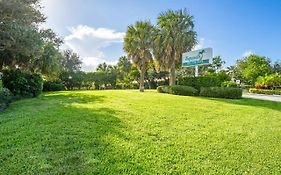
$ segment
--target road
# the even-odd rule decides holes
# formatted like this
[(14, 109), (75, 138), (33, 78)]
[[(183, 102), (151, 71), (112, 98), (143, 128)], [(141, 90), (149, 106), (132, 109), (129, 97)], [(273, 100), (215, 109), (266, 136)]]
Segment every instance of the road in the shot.
[(254, 99), (267, 100), (272, 101), (281, 102), (281, 95), (274, 95), (258, 94), (252, 94), (246, 93), (248, 94), (243, 94), (243, 96), (241, 97), (246, 98), (250, 98)]

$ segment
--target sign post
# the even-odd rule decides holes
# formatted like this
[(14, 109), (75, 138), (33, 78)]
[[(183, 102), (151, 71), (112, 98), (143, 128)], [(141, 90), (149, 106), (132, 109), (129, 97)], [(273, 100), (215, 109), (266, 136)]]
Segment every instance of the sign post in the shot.
[(195, 68), (195, 77), (198, 77), (199, 73), (198, 69), (198, 65), (196, 65)]
[(196, 51), (187, 52), (182, 54), (182, 67), (195, 67), (195, 76), (196, 78), (199, 74), (199, 70), (198, 72), (199, 66), (200, 65), (207, 65), (211, 64), (213, 56), (213, 52), (212, 48), (204, 48), (206, 49), (194, 50)]

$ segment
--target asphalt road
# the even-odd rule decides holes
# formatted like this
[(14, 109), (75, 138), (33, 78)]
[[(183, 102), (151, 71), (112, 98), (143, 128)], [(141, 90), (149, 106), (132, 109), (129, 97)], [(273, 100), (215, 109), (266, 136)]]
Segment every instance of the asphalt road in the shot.
[(241, 97), (246, 98), (250, 98), (254, 99), (267, 100), (272, 101), (281, 102), (281, 95), (274, 95), (258, 94), (243, 94), (243, 96)]

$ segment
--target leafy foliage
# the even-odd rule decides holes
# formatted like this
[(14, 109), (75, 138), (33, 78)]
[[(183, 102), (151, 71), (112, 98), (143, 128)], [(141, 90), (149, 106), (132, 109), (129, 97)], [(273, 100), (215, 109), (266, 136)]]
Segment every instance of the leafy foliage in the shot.
[(254, 85), (256, 81), (259, 76), (263, 76), (269, 73), (270, 71), (270, 61), (265, 57), (260, 56), (256, 55), (251, 55), (242, 60), (238, 60), (236, 66), (236, 72), (235, 70), (236, 78), (239, 79), (240, 79), (249, 84)]
[(43, 91), (60, 91), (65, 90), (65, 85), (62, 83), (57, 81), (51, 82), (53, 81), (44, 81), (43, 87)]
[(260, 94), (275, 95), (281, 95), (281, 90), (280, 89), (278, 90), (279, 89), (275, 90), (265, 89), (260, 89), (250, 88), (249, 91), (251, 93)]
[[(45, 59), (46, 57), (46, 53), (43, 48), (47, 43), (51, 43), (58, 47), (63, 41), (50, 29), (45, 30), (38, 27), (45, 22), (46, 17), (42, 14), (41, 9), (40, 0), (30, 0), (26, 1), (14, 0), (0, 0), (0, 7), (1, 11), (0, 16), (0, 70), (4, 67), (25, 69), (26, 70), (37, 71), (41, 72), (41, 68), (45, 68), (42, 72), (46, 71), (46, 67), (42, 67), (42, 62), (47, 63)], [(52, 66), (57, 63), (51, 63)], [(43, 57), (40, 55), (43, 54)]]
[(217, 87), (221, 86), (221, 82), (217, 76), (200, 76), (198, 77), (182, 77), (178, 78), (178, 85), (190, 86), (196, 88), (198, 90), (200, 90), (201, 87)]
[(157, 91), (160, 93), (167, 93), (177, 95), (190, 96), (194, 96), (198, 95), (198, 90), (195, 89), (195, 88), (188, 86), (175, 85), (171, 86), (159, 86), (157, 87)]
[(3, 77), (2, 79), (4, 87), (9, 89), (15, 96), (24, 97), (35, 97), (41, 94), (43, 86), (43, 80), (41, 76), (41, 75), (33, 73), (25, 72), (22, 71), (18, 69), (14, 70), (13, 69), (9, 70), (4, 70), (3, 73)]
[(71, 50), (65, 50), (64, 52), (63, 50), (61, 61), (62, 70), (66, 72), (70, 72), (79, 71), (81, 68), (82, 61), (80, 60), (80, 56), (76, 53), (75, 53)]
[(0, 112), (4, 110), (6, 108), (7, 108), (8, 105), (12, 102), (13, 96), (9, 89), (5, 88), (0, 88)]
[(276, 87), (281, 87), (281, 74), (275, 73), (273, 74), (271, 74), (263, 76), (258, 77), (256, 83), (255, 82), (255, 87), (258, 89), (272, 89)]
[(274, 73), (276, 73), (281, 74), (281, 61), (279, 60), (277, 61), (273, 64), (271, 72), (272, 71)]
[(62, 67), (61, 68), (60, 62), (62, 57), (59, 51), (54, 44), (55, 43), (49, 42), (43, 46), (43, 47), (41, 55), (37, 58), (34, 59), (33, 64), (33, 70), (36, 70), (42, 73), (43, 74), (51, 76), (52, 75), (57, 76), (57, 74)]
[(221, 98), (237, 99), (242, 98), (242, 89), (238, 88), (226, 87), (201, 87), (200, 92), (200, 96), (208, 97)]
[(213, 58), (212, 61), (211, 67), (214, 71), (215, 69), (215, 72), (219, 72), (219, 70), (221, 70), (223, 66), (226, 62), (222, 60), (223, 59), (219, 56), (217, 56)]
[(224, 87), (234, 87), (234, 88), (239, 86), (237, 85), (238, 84), (232, 81), (225, 81), (223, 82), (222, 82), (221, 86)]
[(177, 95), (190, 96), (194, 96), (198, 95), (198, 90), (197, 90), (194, 88), (189, 86), (173, 85), (175, 86), (171, 86), (171, 90), (173, 94)]

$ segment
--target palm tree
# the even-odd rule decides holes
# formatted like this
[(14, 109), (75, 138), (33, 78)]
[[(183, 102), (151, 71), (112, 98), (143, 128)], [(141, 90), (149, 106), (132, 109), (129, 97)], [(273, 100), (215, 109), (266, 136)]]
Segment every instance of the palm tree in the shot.
[(187, 14), (186, 10), (181, 10), (175, 11), (169, 10), (159, 15), (157, 24), (158, 26), (158, 33), (156, 37), (155, 37), (153, 49), (155, 58), (159, 63), (163, 70), (164, 69), (169, 70), (170, 74), (170, 80), (169, 84), (174, 85), (176, 81), (176, 75), (175, 71), (177, 63), (181, 62), (182, 52), (186, 52), (191, 50), (197, 42), (196, 37), (196, 33), (193, 29), (194, 27), (193, 16)]
[(153, 57), (151, 52), (152, 48), (152, 45), (153, 41), (152, 36), (154, 32), (154, 28), (151, 24), (150, 22), (142, 21), (137, 21), (135, 25), (130, 25), (127, 30), (126, 35), (124, 39), (124, 48), (125, 52), (127, 52), (128, 56), (138, 68), (140, 72), (140, 91), (143, 92), (144, 90), (144, 79), (146, 68), (147, 70), (148, 63), (152, 61)]
[(222, 60), (221, 56), (217, 56), (213, 58), (213, 61), (211, 66), (215, 71), (216, 73), (220, 72), (218, 71), (221, 70), (223, 66), (226, 62)]

